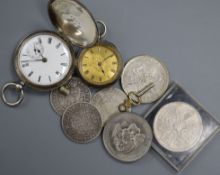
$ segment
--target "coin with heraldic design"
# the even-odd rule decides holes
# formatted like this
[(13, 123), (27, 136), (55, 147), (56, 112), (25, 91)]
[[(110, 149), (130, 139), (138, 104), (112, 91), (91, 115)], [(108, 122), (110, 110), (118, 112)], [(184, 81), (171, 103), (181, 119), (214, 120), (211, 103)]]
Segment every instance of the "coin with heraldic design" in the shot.
[(87, 143), (93, 140), (97, 137), (98, 137), (101, 131), (102, 127), (102, 125), (101, 116), (99, 112), (95, 107), (88, 103), (76, 103), (71, 106), (65, 111), (61, 120), (61, 124), (65, 135), (68, 138), (72, 141), (77, 143), (81, 143), (82, 144)]
[(131, 162), (136, 161), (144, 156), (148, 151), (151, 146), (153, 136), (151, 128), (146, 120), (145, 120), (141, 117), (135, 114), (127, 112), (123, 113), (119, 113), (113, 116), (107, 123), (104, 129), (103, 134), (103, 139), (104, 145), (109, 154), (115, 158), (116, 159), (125, 162)]
[(137, 92), (141, 90), (144, 87), (153, 82), (154, 86), (153, 88), (152, 88), (146, 93), (141, 97), (141, 103), (149, 103), (153, 102), (157, 100), (164, 94), (168, 87), (169, 83), (169, 74), (167, 69), (165, 65), (160, 61), (159, 60), (149, 56), (145, 55), (141, 56), (138, 56), (130, 60), (126, 65), (123, 71), (121, 81), (122, 87), (123, 89), (127, 94), (131, 92)]
[(58, 115), (62, 116), (65, 110), (70, 106), (75, 103), (84, 102), (88, 102), (89, 104), (91, 97), (91, 93), (88, 87), (78, 78), (72, 78), (68, 85), (67, 86), (68, 91), (69, 89), (69, 94), (65, 94), (60, 92), (58, 89), (51, 91), (50, 98), (50, 102), (53, 108), (56, 112)]
[(184, 152), (189, 150), (193, 148), (199, 141), (202, 135), (203, 131), (203, 125), (201, 117), (198, 111), (192, 106), (184, 102), (173, 102), (168, 104), (167, 104), (159, 110), (155, 117), (153, 125), (153, 129), (154, 133), (156, 139), (159, 143), (162, 146), (166, 149), (173, 152)]
[(119, 89), (110, 87), (112, 88), (106, 88), (98, 92), (92, 97), (91, 104), (95, 106), (99, 111), (101, 115), (103, 124), (104, 125), (113, 114), (118, 113), (119, 113), (119, 106), (127, 97), (125, 93)]

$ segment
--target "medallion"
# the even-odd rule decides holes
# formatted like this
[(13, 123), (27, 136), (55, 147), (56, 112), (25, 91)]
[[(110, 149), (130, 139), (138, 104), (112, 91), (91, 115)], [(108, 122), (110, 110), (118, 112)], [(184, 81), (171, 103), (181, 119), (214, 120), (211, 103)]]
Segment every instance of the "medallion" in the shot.
[(135, 114), (126, 112), (124, 113), (119, 113), (117, 114), (108, 121), (104, 129), (103, 134), (103, 139), (106, 150), (108, 151), (110, 155), (119, 160), (125, 162), (130, 162), (135, 161), (143, 157), (148, 151), (151, 146), (152, 139), (153, 137), (151, 129), (149, 125), (146, 120), (145, 120), (141, 117), (140, 117)]

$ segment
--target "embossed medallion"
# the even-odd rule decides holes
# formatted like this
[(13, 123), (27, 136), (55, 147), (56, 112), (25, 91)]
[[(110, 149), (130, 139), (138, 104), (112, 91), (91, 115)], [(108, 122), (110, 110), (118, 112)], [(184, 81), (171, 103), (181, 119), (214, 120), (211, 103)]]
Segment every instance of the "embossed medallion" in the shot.
[(144, 119), (140, 117), (135, 114), (126, 112), (127, 113), (119, 113), (113, 116), (107, 123), (104, 129), (103, 134), (103, 139), (105, 147), (109, 153), (111, 155), (115, 158), (121, 161), (128, 162), (136, 161), (137, 160), (143, 157), (148, 151), (151, 145), (152, 139), (152, 133), (151, 129), (149, 125)]
[(57, 113), (58, 115), (62, 116), (65, 110), (71, 105), (75, 103), (84, 102), (90, 102), (91, 97), (91, 93), (89, 89), (80, 79), (76, 78), (72, 78), (68, 85), (68, 88), (70, 92), (68, 95), (66, 95), (62, 93), (58, 90), (53, 90), (50, 95), (50, 102), (53, 108)]
[(99, 111), (102, 117), (103, 126), (106, 122), (113, 114), (118, 113), (119, 113), (119, 106), (127, 97), (125, 93), (119, 89), (115, 88), (106, 88), (96, 93), (93, 97), (91, 101), (91, 104), (95, 106)]
[(164, 147), (166, 149), (173, 152), (182, 152), (190, 150), (194, 146), (195, 146), (200, 139), (203, 131), (203, 125), (201, 117), (198, 111), (192, 106), (186, 103), (182, 102), (173, 102), (166, 105), (159, 110), (155, 117), (153, 126), (154, 134), (156, 138), (160, 145)]
[(137, 92), (141, 90), (144, 87), (153, 82), (154, 86), (152, 89), (151, 89), (141, 97), (141, 102), (144, 103), (150, 103), (155, 101), (161, 97), (167, 89), (169, 84), (169, 74), (167, 69), (165, 65), (164, 65), (157, 59), (153, 58), (149, 56), (143, 55), (144, 56), (139, 56), (132, 59), (127, 63), (122, 74), (122, 80), (121, 78), (122, 87), (127, 94), (131, 92)]
[(78, 143), (87, 143), (93, 140), (100, 134), (102, 127), (102, 123), (100, 114), (96, 108), (90, 104), (88, 103), (76, 103), (68, 108), (64, 113), (64, 114), (61, 120), (61, 124), (65, 135), (72, 141)]

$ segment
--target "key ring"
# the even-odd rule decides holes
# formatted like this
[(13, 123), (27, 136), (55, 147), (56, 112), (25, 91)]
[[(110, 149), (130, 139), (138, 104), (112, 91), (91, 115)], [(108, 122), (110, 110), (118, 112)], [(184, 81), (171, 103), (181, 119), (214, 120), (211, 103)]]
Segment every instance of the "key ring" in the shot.
[(98, 40), (100, 40), (104, 38), (106, 36), (107, 32), (107, 28), (106, 24), (102, 21), (101, 20), (97, 20), (96, 22), (98, 26), (99, 24), (98, 29), (98, 34), (99, 32), (98, 38), (99, 36)]
[[(3, 101), (6, 105), (13, 107), (17, 106), (23, 101), (24, 97), (23, 85), (22, 84), (12, 83), (8, 83), (4, 85), (2, 89), (1, 94)], [(10, 87), (14, 88), (17, 92), (19, 95), (16, 101), (12, 102), (8, 101), (8, 99), (6, 97), (5, 93)]]
[(136, 105), (140, 105), (141, 103), (141, 95), (140, 97), (137, 93), (133, 92), (130, 92), (128, 95), (129, 101), (130, 99), (131, 104)]

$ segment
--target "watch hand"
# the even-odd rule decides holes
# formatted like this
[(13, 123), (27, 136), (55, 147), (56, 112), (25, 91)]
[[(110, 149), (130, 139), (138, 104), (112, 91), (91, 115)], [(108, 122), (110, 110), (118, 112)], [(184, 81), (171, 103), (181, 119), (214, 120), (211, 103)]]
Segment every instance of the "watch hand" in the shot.
[(34, 45), (34, 51), (36, 56), (37, 52), (36, 54), (37, 50), (35, 44)]
[(22, 60), (21, 62), (25, 63), (28, 62), (43, 62), (43, 59), (35, 59), (33, 60)]
[(34, 49), (35, 55), (38, 55), (42, 57), (43, 58), (44, 58), (43, 53), (43, 47), (41, 43), (35, 43), (34, 45)]
[(105, 58), (104, 58), (103, 62), (104, 62), (113, 56), (115, 56), (113, 54), (109, 56)]
[(39, 49), (38, 52), (42, 58), (44, 58), (43, 55)]
[(105, 72), (102, 66), (100, 67), (103, 74), (105, 75)]
[(47, 62), (48, 59), (47, 58), (43, 56), (42, 51), (39, 49), (37, 50), (40, 55), (41, 59), (42, 57), (42, 62)]
[(102, 62), (98, 62), (98, 63), (99, 70), (100, 68), (102, 72), (105, 76), (105, 72), (102, 66)]

